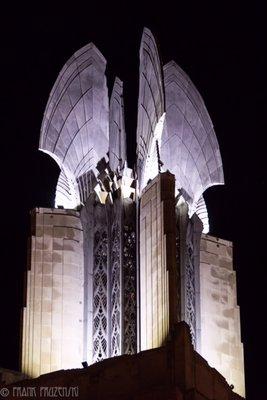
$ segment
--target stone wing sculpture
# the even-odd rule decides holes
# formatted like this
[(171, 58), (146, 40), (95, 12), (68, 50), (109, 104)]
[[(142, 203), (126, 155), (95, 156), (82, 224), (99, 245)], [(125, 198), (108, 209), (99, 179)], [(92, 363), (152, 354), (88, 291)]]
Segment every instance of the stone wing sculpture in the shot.
[(148, 179), (151, 179), (157, 175), (158, 170), (154, 171), (154, 167), (157, 162), (155, 158), (156, 151), (155, 146), (155, 141), (160, 138), (162, 127), (162, 120), (164, 116), (164, 90), (162, 78), (162, 69), (155, 40), (149, 29), (145, 28), (142, 35), (140, 51), (139, 86), (138, 111), (137, 134), (137, 170), (140, 190), (144, 189)]
[(106, 61), (97, 48), (91, 43), (76, 52), (67, 62), (62, 69), (50, 94), (47, 106), (44, 115), (41, 131), (39, 149), (49, 154), (57, 163), (61, 170), (56, 191), (56, 206), (61, 205), (67, 208), (76, 208), (81, 202), (85, 200), (90, 189), (87, 175), (90, 170), (94, 171), (99, 160), (106, 156), (108, 149), (108, 96), (105, 73)]
[(205, 190), (211, 186), (220, 184), (224, 184), (223, 170), (221, 157), (218, 142), (214, 130), (213, 125), (202, 98), (190, 79), (180, 67), (173, 60), (164, 66), (164, 83), (166, 103), (166, 113), (164, 129), (162, 135), (160, 154), (164, 169), (172, 172), (176, 178), (176, 188), (181, 190), (184, 197), (189, 204), (191, 216), (195, 211), (198, 201)]

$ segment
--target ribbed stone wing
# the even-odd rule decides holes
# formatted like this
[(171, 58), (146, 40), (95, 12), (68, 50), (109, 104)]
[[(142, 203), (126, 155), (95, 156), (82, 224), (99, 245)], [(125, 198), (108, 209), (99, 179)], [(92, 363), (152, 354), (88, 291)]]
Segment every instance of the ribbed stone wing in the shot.
[(204, 191), (211, 186), (224, 183), (223, 168), (218, 142), (214, 130), (213, 125), (201, 96), (189, 78), (185, 73), (175, 62), (172, 61), (164, 66), (164, 79), (166, 106), (165, 124), (162, 136), (161, 147), (161, 159), (164, 165), (164, 170), (169, 170), (176, 175), (176, 187), (182, 191), (192, 210), (195, 209), (197, 202)]
[(147, 159), (149, 157), (156, 126), (164, 112), (164, 96), (161, 65), (155, 40), (151, 32), (146, 27), (143, 32), (141, 43), (140, 52), (139, 88), (138, 109), (137, 138), (137, 167), (139, 182), (141, 188), (147, 183), (143, 181), (143, 177)]
[(105, 73), (106, 61), (102, 55), (94, 45), (90, 43), (75, 53), (63, 67), (51, 92), (45, 112), (41, 129), (39, 148), (54, 158), (69, 180), (76, 180), (90, 170), (95, 168), (98, 161), (105, 156), (108, 150), (108, 96)]

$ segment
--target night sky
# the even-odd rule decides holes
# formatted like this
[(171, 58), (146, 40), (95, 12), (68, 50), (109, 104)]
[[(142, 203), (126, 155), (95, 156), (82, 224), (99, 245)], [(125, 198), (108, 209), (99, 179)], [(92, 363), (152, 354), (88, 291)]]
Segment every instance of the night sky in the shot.
[(266, 342), (267, 335), (266, 310), (267, 281), (266, 264), (266, 150), (264, 138), (266, 134), (266, 48), (266, 15), (263, 2), (255, 1), (250, 3), (226, 2), (162, 2), (161, 7), (154, 2), (151, 9), (134, 3), (108, 7), (102, 2), (72, 2), (71, 8), (67, 8), (67, 2), (51, 7), (45, 2), (38, 2), (38, 9), (28, 8), (18, 9), (12, 4), (9, 11), (1, 12), (1, 116), (1, 268), (1, 321), (0, 366), (17, 370), (19, 366), (19, 330), (22, 301), (23, 276), (26, 265), (27, 243), (30, 227), (29, 211), (35, 206), (52, 207), (59, 170), (54, 161), (38, 150), (39, 135), (43, 114), (50, 91), (62, 66), (75, 51), (92, 40), (107, 60), (107, 72), (109, 92), (117, 74), (124, 82), (124, 93), (129, 162), (132, 167), (134, 161), (137, 114), (139, 48), (143, 27), (148, 26), (156, 37), (163, 63), (174, 59), (190, 77), (202, 96), (212, 119), (220, 146), (224, 166), (225, 186), (212, 187), (205, 194), (210, 219), (211, 235), (234, 241), (234, 266), (237, 272), (238, 302), (241, 308), (241, 325), (245, 356), (247, 396), (248, 400), (265, 398), (266, 393), (267, 365)]

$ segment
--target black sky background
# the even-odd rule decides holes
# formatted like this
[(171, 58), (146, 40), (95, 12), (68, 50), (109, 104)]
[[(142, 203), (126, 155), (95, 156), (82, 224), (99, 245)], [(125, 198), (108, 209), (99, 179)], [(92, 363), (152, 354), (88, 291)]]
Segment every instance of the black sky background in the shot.
[(35, 8), (24, 5), (19, 9), (15, 3), (9, 3), (9, 11), (2, 10), (0, 19), (1, 71), (1, 113), (0, 117), (1, 151), (1, 241), (0, 304), (1, 314), (0, 366), (18, 370), (20, 309), (22, 305), (23, 274), (26, 264), (26, 249), (29, 230), (29, 212), (34, 206), (52, 207), (59, 170), (52, 159), (38, 151), (39, 133), (43, 114), (50, 91), (62, 66), (75, 51), (92, 40), (107, 60), (108, 85), (110, 91), (116, 74), (124, 81), (124, 91), (129, 160), (133, 165), (135, 150), (135, 138), (138, 88), (139, 48), (143, 26), (150, 28), (156, 37), (163, 63), (173, 59), (185, 70), (201, 93), (214, 124), (222, 155), (226, 185), (210, 188), (205, 195), (210, 217), (211, 235), (234, 241), (234, 265), (237, 272), (238, 302), (241, 307), (241, 326), (245, 355), (247, 394), (249, 400), (266, 398), (267, 363), (266, 344), (267, 335), (266, 310), (267, 281), (266, 266), (266, 133), (266, 13), (263, 1), (245, 2), (202, 2), (122, 3), (85, 2), (57, 3), (57, 7), (41, 0)]

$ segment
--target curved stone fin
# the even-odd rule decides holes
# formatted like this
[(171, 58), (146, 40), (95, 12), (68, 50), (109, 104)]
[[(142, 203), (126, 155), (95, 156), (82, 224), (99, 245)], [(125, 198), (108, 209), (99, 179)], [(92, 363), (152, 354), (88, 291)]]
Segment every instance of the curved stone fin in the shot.
[(69, 59), (60, 72), (50, 94), (44, 115), (41, 129), (39, 149), (51, 155), (57, 162), (61, 169), (64, 167), (67, 171), (77, 179), (93, 168), (94, 170), (99, 159), (106, 156), (108, 149), (108, 94), (105, 75), (106, 61), (98, 49), (91, 42), (78, 51)]
[(207, 209), (205, 201), (203, 195), (199, 198), (199, 199), (196, 206), (196, 213), (197, 215), (200, 219), (203, 225), (203, 232), (204, 234), (208, 234), (209, 232), (209, 218)]
[(124, 115), (123, 88), (123, 82), (116, 76), (113, 88), (110, 101), (109, 122), (109, 161), (110, 167), (112, 171), (116, 171), (118, 167), (122, 168), (127, 158), (126, 151), (126, 137)]
[(62, 167), (58, 180), (57, 186), (56, 188), (55, 207), (63, 207), (66, 209), (75, 209), (79, 206), (80, 202), (79, 193), (77, 189), (77, 184), (75, 178), (67, 171)]
[(185, 72), (173, 61), (164, 66), (164, 82), (166, 105), (166, 113), (164, 129), (162, 134), (161, 157), (165, 170), (169, 169), (176, 177), (176, 185), (177, 189), (182, 189), (189, 204), (189, 208), (195, 209), (198, 200), (202, 194), (208, 187), (219, 184), (224, 184), (224, 180), (222, 163), (219, 146), (214, 130), (213, 125), (203, 100), (195, 86)]
[(150, 30), (145, 27), (143, 33), (141, 41), (140, 54), (139, 83), (138, 113), (137, 130), (137, 169), (140, 188), (142, 189), (146, 183), (144, 180), (144, 174), (147, 158), (149, 156), (157, 124), (164, 113), (165, 108), (163, 82), (162, 79), (162, 69), (156, 42)]

